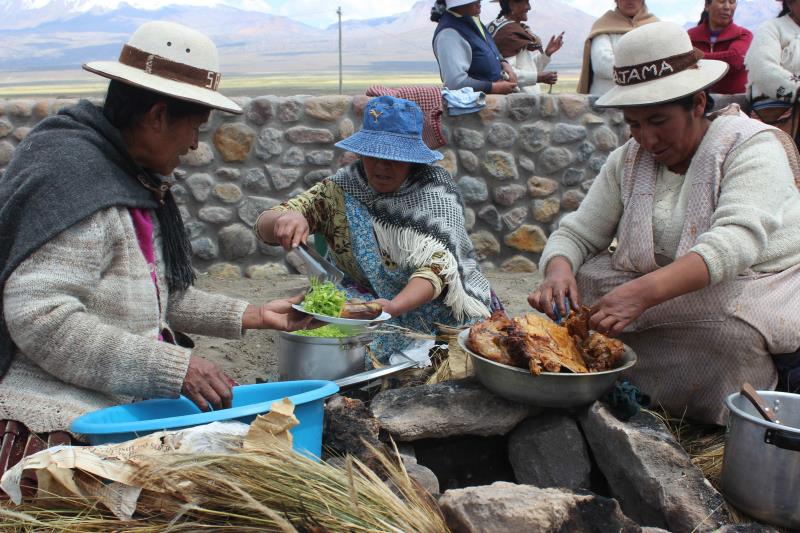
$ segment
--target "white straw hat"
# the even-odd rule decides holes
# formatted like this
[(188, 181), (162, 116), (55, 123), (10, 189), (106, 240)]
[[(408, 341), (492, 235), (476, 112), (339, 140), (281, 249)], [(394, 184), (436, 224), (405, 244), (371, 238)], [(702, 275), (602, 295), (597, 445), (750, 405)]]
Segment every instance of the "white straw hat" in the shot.
[(595, 104), (599, 107), (629, 107), (651, 105), (674, 101), (706, 89), (723, 77), (728, 69), (727, 63), (715, 60), (701, 60), (702, 52), (694, 49), (687, 33), (681, 26), (671, 22), (658, 22), (636, 28), (621, 37), (615, 48), (614, 75), (615, 87), (599, 98)]
[(217, 51), (213, 42), (200, 32), (175, 23), (158, 21), (146, 23), (139, 27), (124, 46), (117, 61), (100, 61), (84, 64), (82, 68), (101, 76), (148, 89), (180, 99), (233, 113), (241, 113), (242, 109), (236, 103), (217, 92), (221, 78)]
[(451, 9), (455, 7), (459, 7), (465, 5), (474, 3), (480, 0), (446, 0), (446, 7), (447, 9)]

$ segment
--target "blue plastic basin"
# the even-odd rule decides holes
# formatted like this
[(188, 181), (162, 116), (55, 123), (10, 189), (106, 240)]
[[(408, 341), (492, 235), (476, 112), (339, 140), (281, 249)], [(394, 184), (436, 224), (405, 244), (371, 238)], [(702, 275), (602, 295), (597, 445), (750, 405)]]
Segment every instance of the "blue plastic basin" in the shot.
[(249, 424), (258, 415), (270, 411), (272, 402), (287, 397), (295, 406), (294, 414), (301, 423), (291, 430), (295, 450), (305, 452), (315, 457), (320, 457), (321, 451), (324, 408), (324, 399), (338, 392), (339, 388), (334, 382), (317, 380), (268, 383), (239, 386), (233, 388), (232, 408), (208, 412), (203, 412), (190, 400), (182, 396), (178, 399), (157, 399), (116, 406), (89, 413), (72, 422), (71, 431), (87, 436), (91, 445), (123, 442), (158, 431), (180, 429), (220, 421), (236, 420)]

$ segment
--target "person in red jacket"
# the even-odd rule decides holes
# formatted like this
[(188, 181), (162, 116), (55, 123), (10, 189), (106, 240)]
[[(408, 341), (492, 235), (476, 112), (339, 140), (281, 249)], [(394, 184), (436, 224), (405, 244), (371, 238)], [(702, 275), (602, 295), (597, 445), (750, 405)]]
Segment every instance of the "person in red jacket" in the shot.
[(734, 14), (737, 6), (737, 0), (705, 0), (705, 7), (697, 26), (688, 30), (693, 46), (704, 52), (704, 59), (718, 60), (726, 62), (730, 67), (726, 76), (709, 89), (712, 93), (731, 94), (745, 93), (745, 87), (747, 83), (747, 71), (744, 64), (744, 59), (753, 37), (750, 31), (733, 23)]

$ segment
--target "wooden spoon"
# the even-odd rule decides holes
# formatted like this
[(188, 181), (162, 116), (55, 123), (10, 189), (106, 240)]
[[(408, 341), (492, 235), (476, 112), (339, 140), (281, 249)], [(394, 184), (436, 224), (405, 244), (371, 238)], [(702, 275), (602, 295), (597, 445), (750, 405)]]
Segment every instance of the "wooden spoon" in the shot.
[(765, 420), (776, 424), (780, 424), (780, 422), (775, 415), (774, 410), (768, 406), (763, 398), (758, 393), (751, 384), (747, 383), (742, 384), (741, 394), (751, 402), (751, 403)]

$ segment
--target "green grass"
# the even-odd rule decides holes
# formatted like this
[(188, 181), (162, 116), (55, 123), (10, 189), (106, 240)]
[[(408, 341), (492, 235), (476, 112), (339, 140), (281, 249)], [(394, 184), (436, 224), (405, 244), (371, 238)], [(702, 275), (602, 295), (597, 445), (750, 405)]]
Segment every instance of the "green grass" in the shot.
[[(303, 75), (284, 73), (256, 75), (230, 75), (224, 78), (220, 87), (221, 92), (229, 96), (252, 96), (267, 95), (286, 96), (302, 94), (319, 95), (339, 93), (338, 72), (322, 72)], [(95, 96), (101, 96), (105, 93), (106, 82), (98, 78), (89, 80), (78, 79), (74, 80), (65, 79), (53, 82), (27, 80), (16, 83), (6, 83), (0, 87), (0, 98), (23, 98), (28, 97), (69, 98)], [(350, 73), (345, 72), (343, 82), (343, 94), (364, 94), (368, 87), (378, 84), (393, 87), (408, 85), (441, 85), (438, 73)], [(574, 93), (577, 86), (577, 76), (573, 74), (561, 75), (559, 83), (552, 87), (552, 93)], [(542, 86), (543, 93), (548, 93), (548, 86)]]

